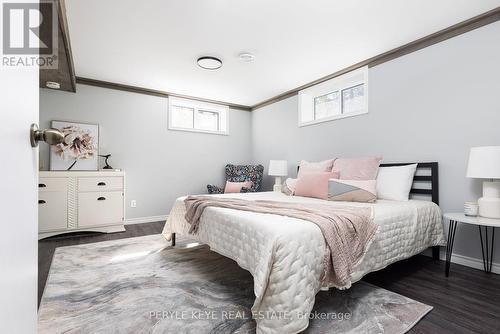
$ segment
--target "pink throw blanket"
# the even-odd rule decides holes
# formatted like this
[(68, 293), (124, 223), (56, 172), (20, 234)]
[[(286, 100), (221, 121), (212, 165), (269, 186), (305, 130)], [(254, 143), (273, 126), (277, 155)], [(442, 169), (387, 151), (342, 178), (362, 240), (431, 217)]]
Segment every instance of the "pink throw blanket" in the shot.
[(326, 245), (325, 254), (323, 261), (324, 271), (322, 277), (322, 283), (342, 289), (351, 287), (350, 275), (354, 266), (360, 262), (378, 229), (378, 225), (373, 223), (371, 208), (366, 207), (336, 206), (321, 204), (303, 204), (258, 200), (254, 201), (229, 198), (221, 198), (209, 196), (189, 196), (185, 199), (186, 211), (185, 219), (191, 225), (189, 233), (196, 234), (198, 230), (201, 217), (205, 208), (210, 207), (217, 207), (261, 213), (285, 216), (306, 220), (316, 224), (320, 229), (324, 237)]

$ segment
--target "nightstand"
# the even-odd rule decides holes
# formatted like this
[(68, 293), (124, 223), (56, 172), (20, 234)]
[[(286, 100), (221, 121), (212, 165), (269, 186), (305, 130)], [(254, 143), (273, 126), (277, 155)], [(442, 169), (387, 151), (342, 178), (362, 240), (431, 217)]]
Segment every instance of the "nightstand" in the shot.
[(449, 275), (451, 258), (456, 229), (458, 223), (469, 224), (478, 226), (483, 260), (484, 271), (490, 273), (492, 270), (494, 244), (495, 228), (500, 226), (500, 219), (491, 219), (478, 216), (476, 217), (467, 216), (463, 213), (445, 213), (444, 218), (449, 220), (448, 241), (446, 251), (446, 257), (445, 274), (447, 278)]

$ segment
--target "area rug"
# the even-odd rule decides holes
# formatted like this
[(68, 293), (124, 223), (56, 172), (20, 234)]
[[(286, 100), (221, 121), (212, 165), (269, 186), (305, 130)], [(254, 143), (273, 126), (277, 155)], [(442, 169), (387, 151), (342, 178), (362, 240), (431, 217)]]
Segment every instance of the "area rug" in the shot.
[[(212, 251), (206, 246), (172, 249), (161, 235), (148, 236), (57, 248), (39, 309), (38, 333), (188, 333), (192, 334), (219, 333), (255, 333), (255, 324), (250, 310), (254, 300), (252, 276), (233, 261)], [(430, 311), (432, 307), (378, 287), (360, 281), (347, 291), (332, 290), (318, 293), (315, 306), (310, 316), (310, 326), (304, 333), (385, 333), (394, 334), (405, 333)], [(185, 246), (188, 241), (180, 240), (179, 247)]]

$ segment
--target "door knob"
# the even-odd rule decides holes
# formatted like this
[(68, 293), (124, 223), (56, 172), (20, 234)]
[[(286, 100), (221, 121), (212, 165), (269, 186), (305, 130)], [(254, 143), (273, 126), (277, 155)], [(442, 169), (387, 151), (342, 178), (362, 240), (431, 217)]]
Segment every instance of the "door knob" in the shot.
[(56, 145), (62, 143), (64, 139), (64, 134), (59, 130), (54, 128), (50, 128), (45, 130), (39, 130), (37, 124), (32, 124), (30, 130), (30, 139), (32, 147), (37, 147), (39, 141), (44, 141), (50, 145)]

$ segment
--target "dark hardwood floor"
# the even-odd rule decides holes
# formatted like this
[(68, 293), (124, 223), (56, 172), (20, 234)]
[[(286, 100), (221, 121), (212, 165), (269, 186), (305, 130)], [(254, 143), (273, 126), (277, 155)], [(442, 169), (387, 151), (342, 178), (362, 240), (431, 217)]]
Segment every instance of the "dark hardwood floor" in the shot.
[(452, 264), (449, 278), (444, 276), (444, 261), (437, 261), (425, 256), (416, 256), (407, 260), (396, 263), (383, 270), (369, 274), (363, 279), (368, 282), (432, 306), (435, 308), (421, 320), (409, 333), (500, 333), (500, 275), (489, 273), (463, 266)]
[[(444, 261), (435, 261), (428, 257), (422, 256), (416, 256), (410, 259), (396, 263), (383, 270), (367, 275), (363, 280), (435, 307), (409, 333), (415, 334), (444, 333), (456, 334), (461, 333), (500, 333), (500, 275), (492, 274), (462, 266), (452, 264), (450, 277), (444, 278)], [(52, 237), (39, 241), (39, 280), (38, 284), (39, 292), (39, 303), (44, 288), (55, 248), (65, 246), (140, 236), (160, 233), (165, 222), (144, 224), (126, 225), (126, 232), (109, 234), (91, 233), (82, 233)]]

